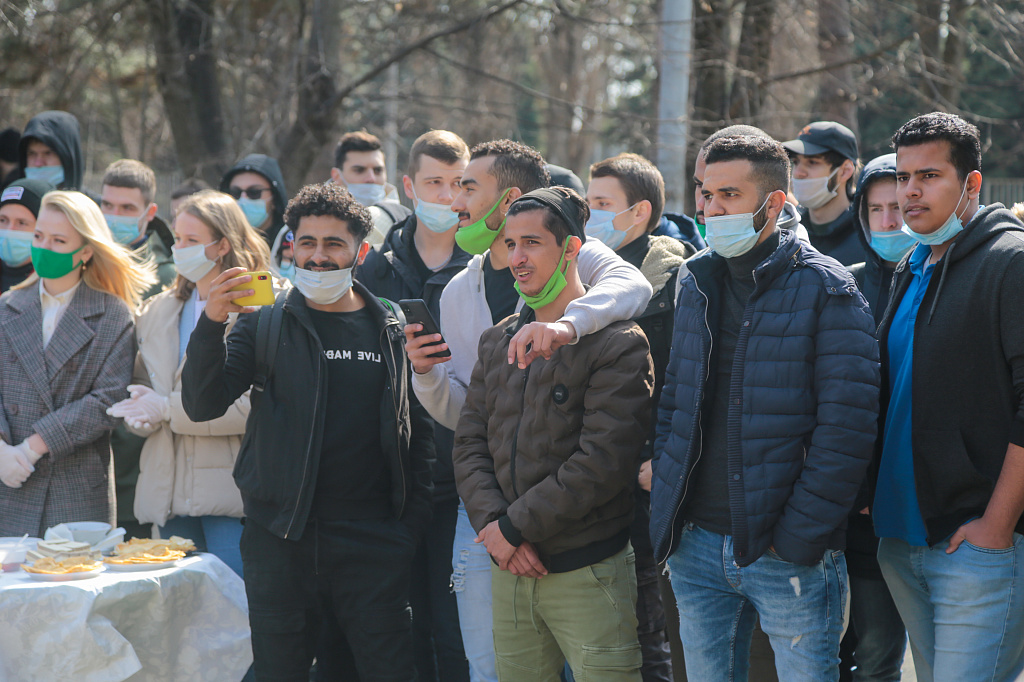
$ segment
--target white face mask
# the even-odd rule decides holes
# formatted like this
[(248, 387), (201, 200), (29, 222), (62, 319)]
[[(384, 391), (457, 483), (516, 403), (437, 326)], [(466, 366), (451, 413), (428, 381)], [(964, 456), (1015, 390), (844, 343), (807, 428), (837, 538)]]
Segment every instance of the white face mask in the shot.
[(355, 200), (365, 207), (378, 203), (384, 199), (386, 195), (385, 185), (373, 183), (353, 183), (347, 185), (347, 189), (352, 195)]
[(352, 286), (353, 266), (348, 268), (328, 271), (314, 271), (301, 268), (296, 269), (293, 282), (306, 299), (320, 305), (330, 305), (339, 300)]
[(178, 274), (193, 283), (197, 282), (210, 272), (216, 264), (216, 261), (210, 260), (206, 257), (205, 248), (217, 243), (216, 241), (206, 245), (200, 244), (187, 247), (172, 249), (173, 258)]
[(800, 205), (809, 209), (816, 209), (825, 205), (838, 195), (838, 189), (828, 190), (828, 184), (841, 168), (837, 167), (829, 176), (818, 178), (796, 179), (792, 181), (794, 195)]

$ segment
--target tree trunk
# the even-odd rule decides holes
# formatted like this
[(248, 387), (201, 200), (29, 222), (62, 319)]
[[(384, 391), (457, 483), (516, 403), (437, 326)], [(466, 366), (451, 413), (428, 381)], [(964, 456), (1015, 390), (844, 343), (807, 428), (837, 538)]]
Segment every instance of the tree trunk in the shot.
[(775, 4), (774, 0), (747, 0), (744, 7), (741, 32), (734, 76), (727, 110), (730, 119), (735, 120), (739, 119), (752, 122), (759, 114), (765, 99), (767, 88), (763, 83), (767, 76), (770, 65), (771, 49)]
[(227, 147), (222, 114), (216, 50), (213, 38), (214, 0), (154, 0), (146, 3), (155, 49), (157, 83), (172, 132), (178, 161), (184, 175), (201, 177), (216, 187), (221, 176), (231, 163)]
[(818, 50), (821, 60), (826, 64), (846, 63), (845, 65), (833, 68), (823, 74), (815, 107), (822, 119), (839, 122), (857, 133), (857, 109), (852, 67), (849, 62), (853, 56), (853, 38), (850, 14), (850, 0), (818, 0)]
[(305, 54), (298, 73), (298, 103), (295, 120), (281, 142), (279, 159), (286, 186), (294, 192), (302, 185), (310, 165), (321, 147), (329, 143), (336, 133), (337, 113), (342, 101), (337, 96), (336, 79), (340, 69), (342, 23), (339, 0), (312, 0), (309, 15), (305, 23)]
[(693, 43), (693, 3), (689, 0), (663, 0), (661, 19), (659, 75), (658, 120), (656, 163), (663, 175), (665, 186), (665, 209), (671, 211), (683, 211), (687, 188), (687, 147), (690, 119), (688, 108), (691, 73), (691, 55)]

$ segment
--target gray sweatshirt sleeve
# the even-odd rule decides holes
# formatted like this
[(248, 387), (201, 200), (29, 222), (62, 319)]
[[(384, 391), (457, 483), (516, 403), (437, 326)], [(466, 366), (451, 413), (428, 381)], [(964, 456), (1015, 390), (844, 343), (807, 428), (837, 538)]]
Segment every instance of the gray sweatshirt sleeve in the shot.
[(449, 369), (450, 362), (432, 366), (429, 372), (422, 374), (412, 373), (412, 384), (416, 396), (432, 418), (443, 426), (454, 431), (457, 425), (466, 397), (466, 385), (459, 381)]
[(583, 283), (591, 287), (584, 296), (571, 302), (559, 321), (571, 323), (577, 334), (576, 340), (603, 328), (613, 322), (631, 319), (645, 310), (652, 296), (652, 287), (638, 269), (624, 260), (597, 239), (588, 239), (581, 249), (578, 260), (579, 275)]

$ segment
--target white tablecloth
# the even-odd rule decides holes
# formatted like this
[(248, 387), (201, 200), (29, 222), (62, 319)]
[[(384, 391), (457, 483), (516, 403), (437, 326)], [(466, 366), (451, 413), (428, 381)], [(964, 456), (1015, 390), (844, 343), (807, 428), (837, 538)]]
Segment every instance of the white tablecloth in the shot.
[(92, 579), (55, 583), (31, 581), (23, 571), (0, 574), (0, 679), (9, 682), (52, 680), (73, 680), (77, 682), (196, 682), (231, 682), (241, 680), (252, 660), (244, 582), (218, 558), (206, 553), (183, 559), (177, 567), (144, 572), (118, 573), (107, 571)]

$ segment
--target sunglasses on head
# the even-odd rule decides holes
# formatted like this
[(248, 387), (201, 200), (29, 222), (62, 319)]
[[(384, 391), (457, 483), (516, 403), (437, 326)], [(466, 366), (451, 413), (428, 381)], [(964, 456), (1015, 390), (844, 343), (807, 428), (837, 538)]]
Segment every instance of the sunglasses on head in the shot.
[(248, 199), (255, 200), (260, 199), (264, 192), (270, 191), (270, 187), (251, 186), (247, 188), (243, 188), (235, 186), (230, 186), (227, 191), (230, 196), (237, 200), (244, 194)]

